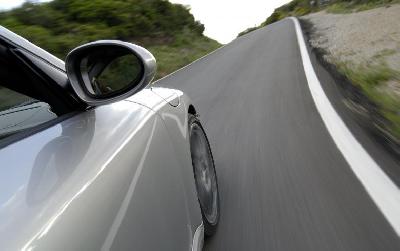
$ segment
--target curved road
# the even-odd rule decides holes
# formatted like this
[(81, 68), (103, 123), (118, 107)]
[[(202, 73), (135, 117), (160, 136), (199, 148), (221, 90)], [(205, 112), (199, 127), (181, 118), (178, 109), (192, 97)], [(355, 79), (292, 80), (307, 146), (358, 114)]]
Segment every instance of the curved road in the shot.
[(219, 181), (221, 200), (221, 219), (219, 229), (214, 237), (206, 241), (205, 250), (383, 250), (400, 250), (399, 238), (369, 196), (337, 148), (322, 121), (308, 89), (294, 26), (292, 20), (284, 20), (237, 39), (228, 45), (206, 57), (157, 82), (157, 85), (178, 88), (184, 91), (193, 99), (210, 139), (214, 154)]

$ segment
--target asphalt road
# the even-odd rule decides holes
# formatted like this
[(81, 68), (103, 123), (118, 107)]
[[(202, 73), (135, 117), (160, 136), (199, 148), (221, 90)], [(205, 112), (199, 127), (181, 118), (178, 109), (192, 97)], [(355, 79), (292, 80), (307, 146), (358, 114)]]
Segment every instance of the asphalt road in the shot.
[(285, 20), (235, 40), (225, 47), (156, 83), (158, 85), (181, 89), (189, 95), (196, 106), (211, 142), (218, 174), (221, 200), (221, 221), (216, 235), (206, 241), (205, 250), (386, 250), (400, 250), (400, 239), (380, 212), (346, 162), (327, 131), (315, 106), (307, 85), (292, 20)]

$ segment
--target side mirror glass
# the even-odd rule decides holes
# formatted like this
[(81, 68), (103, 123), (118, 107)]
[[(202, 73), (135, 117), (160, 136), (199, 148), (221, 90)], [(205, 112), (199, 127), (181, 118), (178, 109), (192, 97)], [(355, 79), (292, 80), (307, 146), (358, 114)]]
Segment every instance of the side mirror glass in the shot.
[(139, 91), (149, 84), (154, 76), (156, 68), (156, 63), (152, 54), (145, 49), (136, 45), (124, 42), (111, 40), (113, 41), (99, 41), (83, 45), (75, 49), (68, 54), (66, 61), (66, 67), (68, 76), (72, 86), (79, 98), (89, 105), (101, 105), (121, 100)]
[(120, 48), (112, 48), (107, 51), (101, 51), (89, 54), (89, 55), (81, 60), (80, 68), (82, 77), (85, 82), (89, 84), (86, 88), (89, 94), (99, 97), (102, 97), (123, 91), (133, 85), (136, 85), (141, 80), (143, 73), (143, 65), (138, 57), (126, 50), (120, 50)]

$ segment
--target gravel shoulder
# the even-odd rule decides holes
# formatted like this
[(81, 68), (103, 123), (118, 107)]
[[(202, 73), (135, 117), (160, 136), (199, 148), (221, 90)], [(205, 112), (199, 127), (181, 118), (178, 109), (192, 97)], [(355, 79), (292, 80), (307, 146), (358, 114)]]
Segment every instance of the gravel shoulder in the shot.
[(311, 21), (315, 29), (310, 41), (312, 46), (326, 50), (328, 53), (327, 58), (334, 62), (338, 61), (359, 64), (373, 64), (383, 60), (391, 68), (395, 70), (400, 70), (400, 5), (394, 5), (389, 7), (383, 7), (366, 11), (349, 14), (331, 14), (324, 11), (311, 14), (303, 17), (305, 19)]

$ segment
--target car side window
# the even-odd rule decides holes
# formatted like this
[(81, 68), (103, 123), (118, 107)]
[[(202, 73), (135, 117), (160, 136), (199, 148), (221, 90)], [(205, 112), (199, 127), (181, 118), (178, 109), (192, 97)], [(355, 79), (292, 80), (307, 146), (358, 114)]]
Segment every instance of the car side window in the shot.
[(25, 95), (5, 87), (0, 82), (0, 139), (4, 138), (13, 134), (26, 130), (51, 120), (57, 118), (56, 113), (52, 112), (49, 104)]

